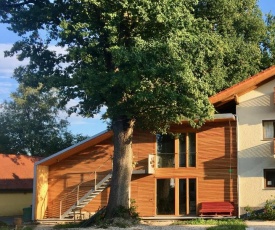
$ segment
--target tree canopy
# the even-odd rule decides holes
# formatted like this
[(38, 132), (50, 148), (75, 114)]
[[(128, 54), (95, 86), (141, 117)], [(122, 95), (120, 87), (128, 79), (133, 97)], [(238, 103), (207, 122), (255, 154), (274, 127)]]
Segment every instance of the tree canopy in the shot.
[(53, 92), (49, 93), (41, 93), (42, 85), (37, 88), (24, 87), (25, 86), (21, 84), (16, 92), (12, 93), (12, 101), (5, 101), (2, 105), (0, 111), (0, 124), (1, 128), (0, 133), (0, 152), (5, 153), (27, 154), (34, 156), (48, 156), (87, 138), (81, 135), (74, 135), (67, 130), (68, 121), (64, 119), (58, 119), (58, 114), (60, 111), (58, 108), (58, 101), (57, 94)]
[[(30, 58), (30, 66), (17, 68), (15, 76), (19, 81), (35, 87), (40, 82), (46, 85), (58, 87), (65, 102), (73, 98), (80, 98), (80, 103), (74, 110), (85, 116), (94, 116), (104, 104), (108, 108), (105, 116), (112, 119), (119, 116), (134, 117), (146, 127), (156, 130), (167, 127), (171, 122), (178, 121), (185, 117), (191, 120), (195, 118), (206, 118), (212, 110), (206, 97), (257, 72), (261, 66), (261, 49), (259, 45), (265, 33), (265, 27), (261, 12), (257, 6), (255, 0), (243, 1), (206, 0), (202, 1), (174, 1), (170, 0), (156, 1), (125, 1), (81, 1), (77, 0), (67, 1), (53, 1), (19, 0), (7, 1), (1, 0), (1, 18), (3, 22), (10, 23), (12, 30), (23, 37), (6, 55), (17, 54), (19, 59)], [(68, 52), (58, 53), (50, 48), (51, 40)], [(154, 116), (154, 122), (150, 121)]]
[[(239, 1), (213, 0), (96, 0), (0, 0), (0, 21), (11, 24), (10, 29), (22, 37), (6, 55), (18, 55), (19, 60), (30, 58), (30, 65), (18, 68), (15, 72), (15, 78), (26, 85), (36, 87), (41, 83), (47, 87), (54, 87), (58, 88), (63, 104), (76, 97), (80, 103), (70, 110), (91, 118), (102, 106), (106, 106), (107, 110), (103, 117), (111, 120), (114, 133), (114, 169), (111, 192), (108, 206), (110, 210), (119, 205), (127, 206), (128, 198), (128, 189), (132, 166), (131, 138), (134, 125), (156, 132), (167, 132), (171, 123), (179, 123), (184, 119), (188, 119), (192, 125), (200, 125), (215, 112), (207, 97), (255, 73), (263, 67), (263, 43), (267, 30), (256, 0)], [(62, 48), (63, 52), (57, 52), (52, 48), (53, 44)]]

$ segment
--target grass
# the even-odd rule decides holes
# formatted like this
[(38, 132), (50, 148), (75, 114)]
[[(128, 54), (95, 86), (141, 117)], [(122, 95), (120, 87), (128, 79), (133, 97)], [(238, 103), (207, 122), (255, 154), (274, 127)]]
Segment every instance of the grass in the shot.
[(0, 226), (0, 230), (15, 230), (13, 229), (22, 230), (31, 230), (34, 228), (32, 227), (26, 226), (22, 226), (15, 228), (15, 226), (11, 226), (7, 225), (8, 226)]
[(204, 219), (200, 218), (198, 219), (182, 221), (178, 221), (173, 224), (176, 225), (209, 225), (208, 230), (245, 230), (246, 228), (246, 226), (243, 220), (237, 219), (221, 219), (223, 220), (217, 219)]
[(60, 229), (75, 228), (79, 228), (80, 227), (80, 223), (66, 223), (64, 224), (58, 224), (53, 227), (55, 229)]

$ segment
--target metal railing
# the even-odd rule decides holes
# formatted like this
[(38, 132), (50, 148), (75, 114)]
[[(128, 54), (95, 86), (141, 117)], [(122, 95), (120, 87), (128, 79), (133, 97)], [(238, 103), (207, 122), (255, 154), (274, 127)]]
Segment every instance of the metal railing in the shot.
[[(182, 152), (178, 154), (176, 153), (157, 153), (157, 168), (165, 168), (184, 167), (196, 167), (196, 157), (197, 153), (196, 152), (192, 152), (186, 153)], [(176, 155), (178, 158), (178, 165), (175, 165), (175, 159)]]
[(157, 167), (160, 168), (171, 168), (175, 167), (175, 153), (158, 153), (157, 156)]
[[(95, 171), (88, 173), (89, 174), (89, 179), (85, 180), (84, 180), (75, 186), (71, 191), (67, 192), (59, 202), (59, 216), (61, 220), (62, 214), (62, 213), (69, 209), (70, 207), (74, 205), (78, 205), (79, 203), (80, 198), (86, 194), (86, 193), (94, 188), (95, 191), (97, 189), (97, 185), (100, 180), (98, 180), (98, 178), (99, 174), (102, 178), (100, 179), (102, 179), (112, 171), (112, 168), (103, 174), (102, 172), (98, 172), (102, 167), (106, 165), (106, 163), (112, 159), (112, 157), (110, 157), (98, 167)], [(85, 174), (87, 174), (86, 171)]]

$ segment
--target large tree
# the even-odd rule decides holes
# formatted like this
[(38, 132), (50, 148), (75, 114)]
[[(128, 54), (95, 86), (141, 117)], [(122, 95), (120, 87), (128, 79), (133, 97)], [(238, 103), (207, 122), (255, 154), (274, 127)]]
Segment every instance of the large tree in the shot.
[[(259, 71), (261, 65), (262, 55), (260, 44), (266, 31), (261, 12), (256, 4), (256, 0), (234, 0), (230, 1), (222, 0), (94, 0), (0, 0), (1, 8), (0, 13), (2, 21), (11, 25), (10, 29), (23, 37), (21, 41), (16, 42), (13, 47), (6, 55), (18, 55), (18, 59), (31, 58), (28, 66), (18, 68), (14, 73), (18, 81), (35, 87), (40, 82), (49, 87), (54, 86), (58, 88), (64, 104), (71, 99), (78, 98), (79, 104), (70, 111), (91, 117), (98, 112), (102, 106), (106, 106), (107, 110), (103, 117), (111, 119), (111, 127), (114, 133), (114, 143), (113, 174), (111, 185), (110, 197), (107, 208), (107, 217), (111, 217), (118, 206), (128, 207), (129, 201), (129, 186), (132, 170), (132, 134), (135, 125), (154, 132), (167, 132), (171, 123), (179, 123), (184, 119), (188, 119), (192, 125), (200, 125), (213, 114), (214, 110), (208, 100), (208, 96)], [(57, 53), (51, 48), (52, 43), (67, 51)]]
[(266, 17), (266, 24), (267, 26), (266, 35), (262, 44), (263, 58), (262, 62), (263, 68), (266, 68), (270, 66), (275, 64), (275, 16), (270, 14), (267, 14)]
[(42, 85), (36, 88), (26, 87), (22, 84), (18, 87), (17, 91), (11, 94), (12, 100), (10, 101), (6, 101), (1, 105), (0, 114), (0, 152), (5, 153), (9, 153), (26, 154), (34, 156), (48, 156), (74, 144), (84, 139), (85, 137), (81, 135), (74, 135), (68, 131), (68, 121), (64, 119), (58, 119), (60, 111), (58, 108), (58, 95), (53, 91), (41, 93)]

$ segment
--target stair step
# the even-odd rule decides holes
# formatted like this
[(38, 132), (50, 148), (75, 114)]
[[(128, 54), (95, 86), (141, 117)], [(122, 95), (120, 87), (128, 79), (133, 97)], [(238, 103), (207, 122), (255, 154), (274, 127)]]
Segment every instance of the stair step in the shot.
[[(78, 210), (80, 210), (93, 200), (96, 196), (106, 189), (109, 184), (111, 179), (111, 175), (109, 173), (100, 183), (99, 181), (100, 186), (98, 186), (94, 191), (93, 189), (88, 192), (79, 200), (78, 204), (73, 205), (72, 207), (65, 212), (62, 216), (65, 218), (69, 216), (73, 216), (76, 214), (80, 214), (80, 212), (76, 212)], [(74, 211), (72, 210), (75, 210), (75, 213)], [(103, 181), (104, 180), (106, 181)]]

